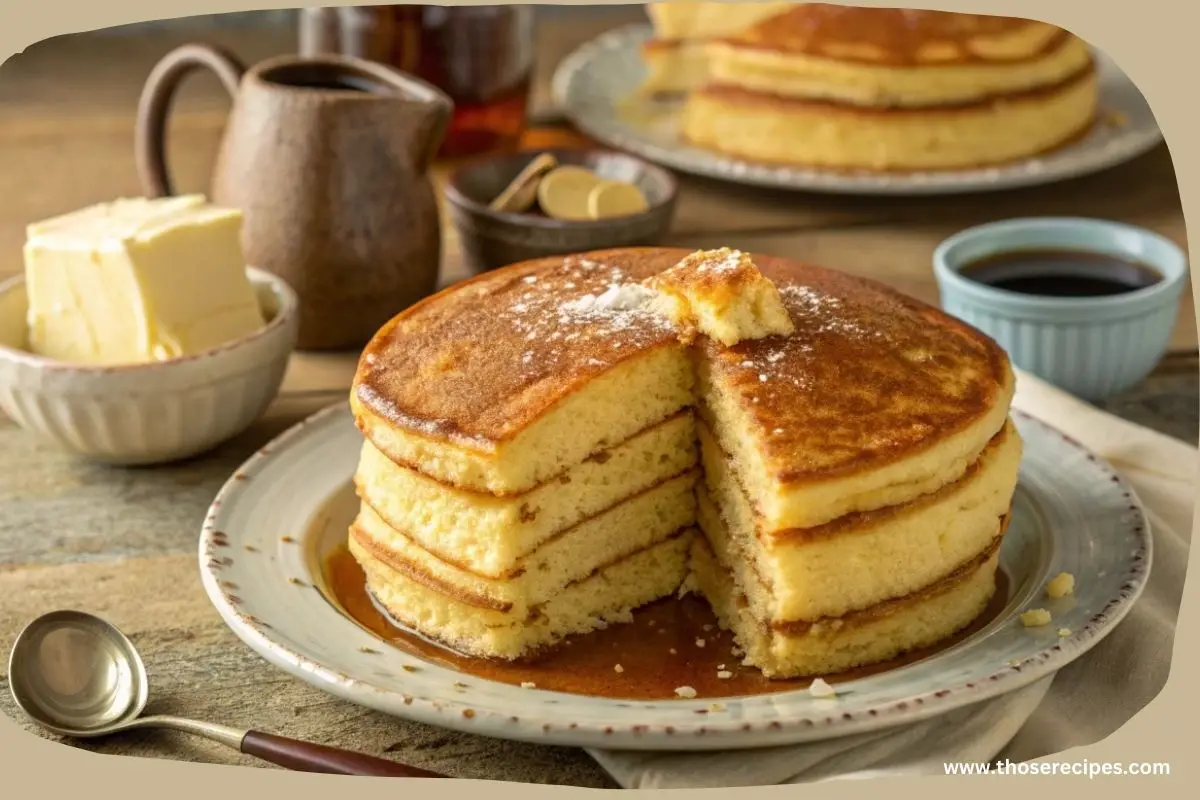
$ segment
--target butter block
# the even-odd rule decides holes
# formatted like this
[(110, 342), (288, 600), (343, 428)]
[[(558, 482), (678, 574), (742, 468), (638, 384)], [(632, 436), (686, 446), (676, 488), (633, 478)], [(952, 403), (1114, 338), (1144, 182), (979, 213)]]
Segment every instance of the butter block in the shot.
[(240, 241), (243, 217), (240, 210), (211, 206), (201, 194), (159, 199), (125, 198), (92, 206), (28, 226), (24, 255), (28, 302), (28, 346), (33, 353), (65, 362), (93, 365), (112, 365), (159, 361), (203, 352), (253, 332), (264, 324), (263, 315), (247, 272)]

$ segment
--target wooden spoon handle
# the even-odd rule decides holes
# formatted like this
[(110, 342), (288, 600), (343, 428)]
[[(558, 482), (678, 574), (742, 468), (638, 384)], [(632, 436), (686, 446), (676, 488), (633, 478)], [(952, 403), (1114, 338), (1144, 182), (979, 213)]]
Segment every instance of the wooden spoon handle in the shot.
[(286, 768), (299, 771), (334, 774), (395, 777), (443, 778), (447, 776), (376, 757), (257, 731), (248, 731), (242, 740), (240, 749), (243, 753), (254, 756)]

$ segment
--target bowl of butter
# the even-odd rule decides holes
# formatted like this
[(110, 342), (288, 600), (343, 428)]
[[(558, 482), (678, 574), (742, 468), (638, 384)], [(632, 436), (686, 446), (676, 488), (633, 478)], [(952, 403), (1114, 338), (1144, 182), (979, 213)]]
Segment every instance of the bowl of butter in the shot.
[(245, 265), (241, 247), (242, 211), (211, 205), (202, 194), (161, 198), (120, 198), (29, 225), (24, 250), (24, 272), (0, 284), (0, 409), (22, 427), (83, 456), (111, 464), (140, 465), (168, 462), (199, 455), (241, 433), (264, 412), (279, 390), (297, 336), (297, 298), (289, 286), (277, 277)]
[(628, 154), (600, 149), (563, 148), (535, 152), (527, 151), (481, 158), (467, 163), (448, 176), (445, 189), (451, 219), (457, 231), (468, 266), (477, 273), (528, 259), (611, 248), (656, 245), (667, 235), (672, 221), (678, 192), (677, 182), (667, 170)]

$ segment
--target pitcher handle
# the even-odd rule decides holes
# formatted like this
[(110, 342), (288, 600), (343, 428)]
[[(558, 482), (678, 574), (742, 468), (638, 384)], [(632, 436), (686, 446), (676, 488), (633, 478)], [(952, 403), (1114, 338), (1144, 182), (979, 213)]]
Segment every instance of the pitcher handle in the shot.
[(166, 126), (174, 95), (185, 77), (195, 69), (206, 68), (214, 72), (232, 98), (236, 96), (246, 67), (233, 55), (217, 47), (194, 43), (181, 46), (165, 55), (155, 66), (147, 77), (139, 102), (135, 131), (135, 160), (144, 194), (153, 198), (169, 196), (174, 193), (165, 155), (167, 132)]

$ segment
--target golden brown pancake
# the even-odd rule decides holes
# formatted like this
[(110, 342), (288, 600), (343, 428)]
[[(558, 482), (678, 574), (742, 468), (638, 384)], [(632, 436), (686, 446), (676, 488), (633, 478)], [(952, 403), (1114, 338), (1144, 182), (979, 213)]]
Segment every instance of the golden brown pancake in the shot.
[(905, 67), (978, 63), (1015, 62), (1041, 57), (1057, 48), (1071, 35), (1056, 26), (1026, 19), (931, 10), (863, 7), (803, 2), (727, 38), (738, 45), (772, 51), (817, 56), (842, 61)]
[[(759, 269), (780, 287), (798, 332), (787, 340), (765, 339), (742, 342), (727, 350), (709, 346), (710, 368), (725, 377), (743, 409), (765, 434), (763, 457), (778, 480), (789, 483), (810, 482), (873, 469), (921, 450), (994, 414), (1012, 387), (1007, 357), (995, 342), (970, 326), (877, 283), (772, 256), (753, 255)], [(467, 280), (412, 307), (386, 325), (365, 349), (354, 383), (353, 400), (360, 411), (407, 435), (446, 443), (489, 455), (544, 418), (551, 409), (621, 364), (660, 348), (679, 349), (675, 331), (659, 319), (635, 314), (572, 315), (562, 307), (589, 295), (601, 294), (614, 281), (640, 281), (679, 263), (691, 251), (671, 248), (633, 248), (527, 262)], [(1003, 412), (978, 449), (1002, 426)]]
[(958, 169), (1005, 163), (1055, 149), (1075, 139), (1095, 121), (1097, 91), (1091, 51), (1083, 41), (1056, 26), (1024, 19), (933, 11), (866, 8), (808, 2), (706, 46), (707, 80), (690, 93), (681, 122), (683, 136), (694, 144), (758, 161), (839, 169), (896, 170)]

